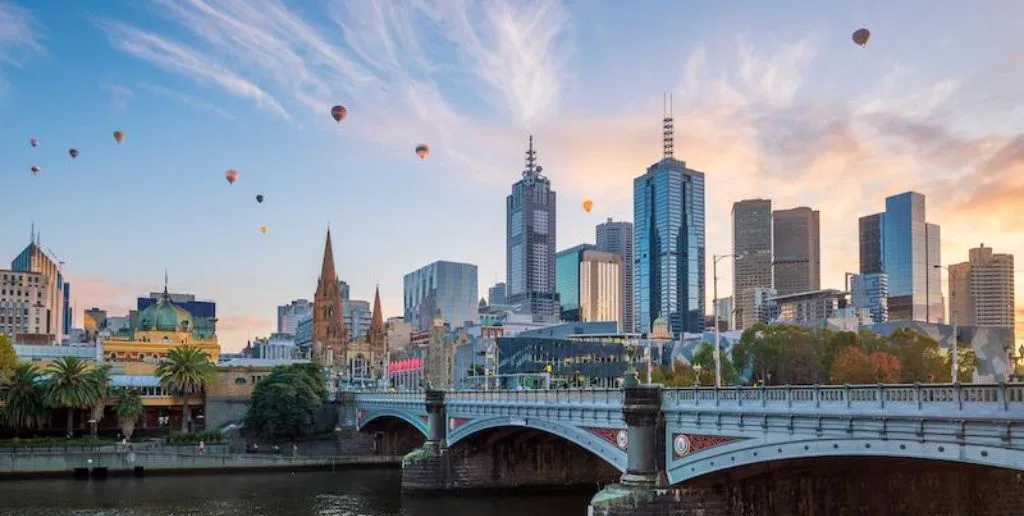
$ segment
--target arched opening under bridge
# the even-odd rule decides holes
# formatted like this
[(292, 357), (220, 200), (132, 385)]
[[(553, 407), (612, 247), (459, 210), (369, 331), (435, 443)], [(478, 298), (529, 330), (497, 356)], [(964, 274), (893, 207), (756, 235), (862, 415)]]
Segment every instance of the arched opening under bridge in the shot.
[(363, 443), (370, 445), (375, 455), (404, 455), (424, 444), (426, 436), (410, 423), (400, 418), (391, 416), (382, 416), (369, 421), (360, 428), (360, 434), (366, 436), (371, 439), (369, 443)]

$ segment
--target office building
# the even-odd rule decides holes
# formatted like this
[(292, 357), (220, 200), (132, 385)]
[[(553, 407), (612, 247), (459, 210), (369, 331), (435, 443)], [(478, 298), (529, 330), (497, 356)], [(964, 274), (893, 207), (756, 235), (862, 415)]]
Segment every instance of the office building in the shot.
[(488, 294), (487, 301), (488, 305), (502, 305), (506, 304), (506, 284), (503, 282), (499, 282), (488, 289)]
[[(732, 296), (728, 296), (723, 298), (718, 298), (717, 303), (716, 310), (718, 318), (720, 331), (726, 331), (734, 329), (733, 324), (734, 326), (734, 306)], [(709, 327), (713, 330), (714, 326)]]
[(774, 320), (778, 323), (804, 326), (816, 323), (834, 317), (840, 309), (846, 308), (847, 302), (846, 293), (835, 289), (827, 289), (784, 295), (778, 295), (770, 300), (774, 305), (775, 315)]
[(772, 288), (772, 209), (771, 200), (763, 199), (750, 199), (734, 203), (732, 210), (733, 232), (733, 298), (735, 302), (735, 329), (746, 329), (759, 320), (755, 306), (755, 289)]
[(873, 323), (878, 324), (888, 321), (888, 276), (884, 273), (878, 272), (854, 275), (850, 276), (850, 286), (853, 309), (858, 310), (867, 310)]
[[(10, 270), (16, 272), (32, 272), (41, 274), (45, 283), (40, 302), (44, 311), (40, 313), (40, 328), (38, 332), (32, 332), (38, 335), (50, 335), (49, 343), (59, 343), (67, 333), (66, 320), (66, 303), (65, 284), (62, 269), (64, 262), (60, 260), (50, 252), (41, 247), (41, 237), (35, 230), (33, 225), (30, 244), (11, 262)], [(34, 317), (29, 325), (35, 328)]]
[(556, 258), (556, 283), (561, 305), (561, 317), (563, 321), (578, 322), (593, 322), (604, 321), (615, 322), (620, 329), (623, 321), (622, 295), (623, 277), (622, 259), (619, 255), (595, 250), (595, 246), (591, 244), (582, 244), (559, 252)]
[(580, 266), (584, 251), (596, 249), (593, 244), (584, 243), (558, 252), (556, 256), (556, 291), (558, 295), (560, 304), (560, 319), (564, 321), (580, 321)]
[(462, 327), (467, 321), (478, 321), (478, 285), (477, 266), (472, 264), (443, 261), (436, 261), (404, 276), (404, 319), (419, 331), (428, 331), (432, 328), (437, 311), (440, 310), (444, 321), (454, 328)]
[(1013, 332), (1015, 323), (1015, 308), (1014, 258), (1012, 254), (994, 253), (992, 248), (982, 245), (969, 250), (969, 261), (949, 266), (950, 318), (959, 325), (968, 326), (1009, 328)]
[(350, 287), (348, 283), (342, 280), (338, 280), (339, 291), (342, 301), (348, 301), (350, 298)]
[(821, 273), (820, 242), (820, 213), (805, 206), (791, 209), (774, 211), (772, 215), (773, 233), (773, 286), (781, 296), (798, 293), (819, 290)]
[(675, 159), (673, 150), (672, 119), (669, 114), (664, 120), (664, 157), (649, 167), (644, 174), (634, 179), (634, 308), (636, 315), (635, 326), (636, 332), (649, 333), (655, 320), (665, 317), (674, 335), (703, 331), (705, 311), (705, 173), (688, 168), (685, 162)]
[(25, 271), (0, 270), (0, 334), (10, 337), (12, 345), (26, 339), (18, 335), (48, 336), (31, 338), (32, 343), (52, 343), (52, 334), (47, 333), (46, 323), (49, 312), (44, 302), (49, 284), (48, 278), (41, 273)]
[(308, 299), (296, 299), (285, 305), (281, 305), (277, 307), (277, 334), (295, 335), (298, 322), (300, 319), (312, 313), (313, 305)]
[(520, 180), (513, 184), (512, 192), (506, 199), (507, 221), (507, 304), (519, 305), (524, 312), (531, 313), (536, 322), (556, 322), (561, 314), (555, 283), (556, 223), (556, 195), (548, 178), (541, 174), (543, 168), (536, 164), (536, 153), (533, 147), (533, 139), (531, 135), (526, 155), (526, 167)]
[(633, 223), (624, 221), (613, 221), (612, 218), (607, 218), (606, 222), (596, 226), (596, 250), (616, 254), (621, 258), (623, 270), (622, 297), (621, 304), (623, 308), (622, 331), (627, 332), (633, 332), (635, 327), (634, 292), (634, 273), (633, 269), (634, 261), (633, 244), (634, 246)]
[(349, 340), (352, 340), (366, 336), (372, 321), (372, 310), (369, 302), (364, 300), (354, 300), (350, 299), (344, 301), (343, 309), (345, 326), (348, 331)]
[(930, 322), (944, 322), (944, 301), (941, 293), (940, 270), (934, 265), (941, 265), (940, 245), (941, 235), (939, 226), (927, 223), (925, 215), (925, 196), (916, 192), (907, 192), (886, 198), (886, 212), (860, 218), (860, 268), (862, 273), (884, 272), (887, 276), (889, 293), (888, 302), (888, 320), (906, 320)]

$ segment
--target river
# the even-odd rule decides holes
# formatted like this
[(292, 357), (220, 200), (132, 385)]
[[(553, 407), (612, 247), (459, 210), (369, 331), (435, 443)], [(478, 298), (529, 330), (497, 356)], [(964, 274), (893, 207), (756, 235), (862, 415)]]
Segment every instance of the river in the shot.
[(347, 470), (339, 472), (259, 473), (245, 474), (132, 477), (115, 477), (103, 480), (48, 479), (16, 481), (0, 481), (0, 514), (14, 516), (70, 515), (79, 516), (224, 516), (240, 515), (393, 516), (455, 516), (459, 515), (488, 516), (571, 516), (584, 515), (593, 492), (517, 495), (513, 493), (494, 495), (409, 497), (401, 495), (399, 470)]

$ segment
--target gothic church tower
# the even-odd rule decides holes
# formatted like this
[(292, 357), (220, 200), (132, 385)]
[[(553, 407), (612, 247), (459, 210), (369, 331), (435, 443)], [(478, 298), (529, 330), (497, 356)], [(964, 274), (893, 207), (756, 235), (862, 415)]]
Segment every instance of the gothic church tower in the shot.
[(313, 361), (326, 368), (332, 367), (337, 359), (342, 367), (346, 355), (348, 339), (347, 332), (344, 322), (343, 306), (334, 261), (330, 229), (328, 228), (321, 272), (314, 297), (313, 330)]

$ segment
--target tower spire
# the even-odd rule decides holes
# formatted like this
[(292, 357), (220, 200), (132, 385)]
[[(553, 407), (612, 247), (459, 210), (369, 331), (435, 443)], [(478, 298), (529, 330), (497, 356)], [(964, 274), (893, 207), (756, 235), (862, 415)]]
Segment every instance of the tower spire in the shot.
[(523, 174), (526, 177), (536, 177), (542, 169), (536, 165), (536, 152), (533, 146), (533, 137), (531, 133), (529, 136), (529, 142), (528, 149), (526, 152), (526, 168)]
[(169, 298), (168, 283), (168, 270), (165, 266), (165, 281), (163, 295), (164, 298), (167, 299)]
[(36, 239), (36, 235), (34, 225), (34, 221), (32, 221), (32, 223), (30, 233), (30, 244), (35, 244)]
[(337, 278), (333, 254), (331, 235), (330, 229), (328, 228), (326, 236), (325, 248), (323, 256), (322, 268), (320, 277), (321, 281), (330, 282), (337, 282)]
[(663, 158), (674, 158), (674, 122), (672, 114), (672, 96), (670, 92), (663, 93)]

